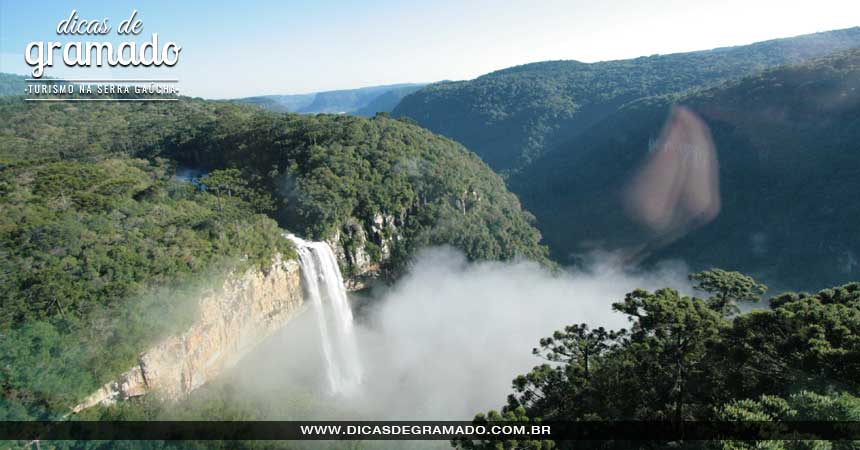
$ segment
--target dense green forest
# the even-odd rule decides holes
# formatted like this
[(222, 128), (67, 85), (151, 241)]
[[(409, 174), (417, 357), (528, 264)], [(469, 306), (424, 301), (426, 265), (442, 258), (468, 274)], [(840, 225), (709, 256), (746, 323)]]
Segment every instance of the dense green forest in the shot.
[(243, 119), (230, 116), (216, 118), (216, 132), (199, 135), (176, 147), (171, 153), (182, 162), (217, 167), (240, 167), (263, 188), (277, 195), (275, 215), (282, 224), (316, 239), (329, 238), (338, 227), (352, 218), (367, 222), (377, 213), (391, 214), (398, 218), (397, 245), (392, 263), (396, 265), (409, 255), (416, 246), (450, 244), (463, 250), (471, 259), (509, 259), (520, 257), (543, 259), (545, 251), (539, 244), (540, 236), (530, 224), (533, 218), (521, 208), (516, 197), (507, 192), (503, 182), (473, 154), (454, 142), (437, 136), (416, 126), (379, 115), (370, 120), (347, 116), (323, 115), (313, 116), (253, 115)]
[(2, 349), (0, 353), (1, 419), (60, 417), (73, 404), (134, 364), (141, 350), (166, 334), (183, 329), (193, 317), (194, 298), (200, 286), (234, 271), (269, 262), (274, 253), (293, 254), (276, 223), (259, 212), (257, 199), (265, 198), (265, 192), (246, 197), (220, 195), (203, 191), (172, 176), (174, 167), (164, 159), (149, 161), (124, 157), (106, 157), (98, 161), (86, 162), (55, 158), (28, 159), (0, 164), (0, 285), (0, 322)]
[(763, 42), (750, 45), (687, 53), (660, 55), (588, 64), (575, 61), (548, 61), (509, 68), (481, 76), (473, 80), (432, 84), (404, 99), (391, 114), (413, 118), (424, 127), (460, 142), (476, 153), (494, 169), (503, 173), (519, 171), (546, 152), (577, 136), (625, 104), (639, 98), (676, 92), (753, 74), (770, 67), (801, 62), (860, 45), (860, 28), (841, 30)]
[[(537, 230), (500, 178), (462, 146), (413, 125), (381, 116), (370, 119), (331, 115), (305, 116), (268, 113), (255, 107), (188, 99), (167, 105), (147, 103), (29, 104), (18, 98), (0, 100), (0, 247), (2, 263), (0, 380), (3, 418), (50, 418), (65, 414), (69, 406), (133, 364), (138, 353), (164, 334), (181, 330), (192, 317), (196, 289), (233, 271), (267, 263), (276, 251), (290, 256), (293, 252), (281, 234), (285, 228), (315, 239), (327, 238), (348, 220), (369, 221), (377, 212), (398, 217), (389, 267), (402, 268), (417, 247), (447, 243), (460, 248), (474, 259), (546, 258)], [(179, 166), (191, 165), (208, 173), (194, 183), (175, 177)]]
[[(860, 283), (843, 284), (860, 278), (860, 234), (857, 229), (860, 159), (860, 27), (732, 48), (589, 64), (570, 61), (536, 63), (495, 72), (471, 81), (418, 86), (403, 85), (292, 96), (264, 96), (229, 102), (182, 98), (174, 103), (28, 103), (19, 97), (24, 78), (4, 75), (0, 84), (0, 257), (0, 419), (60, 419), (73, 404), (131, 366), (141, 350), (190, 323), (199, 291), (238, 271), (264, 266), (276, 253), (296, 257), (284, 230), (317, 240), (334, 240), (353, 253), (358, 230), (375, 230), (361, 246), (392, 280), (407, 268), (411, 257), (423, 246), (452, 245), (472, 260), (534, 260), (551, 266), (541, 232), (558, 262), (573, 263), (592, 250), (617, 250), (627, 261), (650, 264), (677, 257), (699, 272), (689, 276), (700, 296), (687, 296), (673, 289), (631, 292), (611, 307), (630, 320), (628, 329), (608, 330), (575, 323), (540, 341), (533, 354), (546, 362), (514, 380), (506, 405), (475, 420), (860, 420)], [(624, 199), (631, 180), (653, 158), (666, 125), (681, 108), (702, 121), (715, 149), (720, 212), (674, 235), (634, 221)], [(177, 408), (148, 397), (88, 411), (81, 419), (266, 419), (271, 412), (217, 381), (194, 393)], [(508, 443), (463, 441), (452, 443), (459, 448), (554, 448), (551, 442)], [(749, 448), (856, 448), (856, 443), (767, 442)], [(745, 443), (649, 443), (650, 448), (748, 448)], [(291, 447), (289, 443), (199, 443), (200, 448)], [(576, 448), (639, 448), (637, 443), (578, 443)], [(749, 310), (767, 294), (785, 289), (815, 292), (771, 295), (767, 309)], [(185, 169), (204, 174), (192, 182), (177, 175)], [(81, 447), (110, 449), (115, 443), (91, 442)], [(302, 404), (284, 403), (280, 413)]]
[[(508, 420), (686, 420), (761, 421), (812, 420), (860, 421), (860, 380), (856, 375), (860, 369), (860, 284), (854, 283), (809, 294), (784, 293), (769, 299), (770, 307), (738, 315), (737, 303), (757, 300), (765, 288), (750, 277), (734, 272), (711, 270), (690, 276), (704, 298), (684, 296), (669, 288), (653, 292), (635, 290), (613, 305), (614, 310), (629, 317), (628, 329), (608, 330), (581, 324), (571, 325), (541, 340), (532, 353), (546, 362), (512, 381), (513, 392), (502, 410), (476, 415), (477, 422)], [(681, 443), (582, 441), (573, 443), (529, 442), (512, 443), (465, 441), (454, 444), (462, 449), (533, 449), (568, 448), (632, 449), (637, 448), (780, 449), (855, 449), (858, 442), (792, 441), (693, 441)]]
[(532, 216), (522, 210), (516, 197), (507, 191), (502, 180), (475, 156), (460, 145), (408, 123), (379, 115), (371, 119), (332, 115), (303, 116), (268, 113), (255, 108), (227, 103), (185, 99), (170, 105), (140, 104), (82, 105), (31, 105), (17, 99), (0, 103), (0, 112), (6, 119), (6, 126), (0, 132), (0, 160), (53, 156), (85, 161), (97, 160), (105, 155), (126, 155), (148, 159), (163, 157), (204, 170), (234, 168), (252, 188), (266, 191), (276, 198), (271, 215), (284, 227), (315, 239), (326, 239), (348, 220), (369, 221), (376, 212), (398, 217), (396, 260), (401, 262), (418, 245), (447, 243), (463, 249), (472, 259), (544, 258), (546, 250), (538, 244), (540, 236), (530, 224)]
[[(540, 229), (557, 259), (570, 261), (569, 256), (589, 251), (590, 246), (614, 249), (638, 249), (638, 257), (651, 261), (679, 257), (698, 270), (712, 266), (736, 268), (752, 274), (777, 288), (813, 290), (859, 278), (860, 237), (855, 223), (860, 214), (855, 196), (860, 189), (860, 162), (857, 158), (860, 140), (860, 53), (855, 50), (805, 64), (775, 69), (718, 87), (679, 95), (650, 98), (631, 103), (560, 148), (543, 157), (509, 182), (528, 209), (538, 216)], [(683, 105), (699, 116), (709, 127), (717, 153), (722, 209), (714, 221), (675, 241), (662, 242), (650, 230), (632, 221), (625, 211), (621, 196), (630, 179), (650, 156), (649, 142), (656, 140), (674, 105)]]

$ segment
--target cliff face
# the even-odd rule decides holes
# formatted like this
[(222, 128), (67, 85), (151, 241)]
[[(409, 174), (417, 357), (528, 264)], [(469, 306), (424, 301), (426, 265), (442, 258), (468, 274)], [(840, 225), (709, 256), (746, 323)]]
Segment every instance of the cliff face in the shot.
[(344, 223), (327, 242), (331, 246), (337, 257), (340, 267), (344, 268), (344, 281), (347, 289), (351, 291), (359, 290), (371, 285), (381, 277), (382, 267), (390, 257), (394, 245), (402, 239), (400, 229), (404, 222), (406, 214), (404, 211), (399, 217), (388, 214), (377, 213), (363, 220), (353, 218)]
[(199, 302), (199, 319), (184, 333), (167, 339), (142, 354), (138, 364), (112, 382), (105, 385), (72, 409), (74, 413), (99, 404), (110, 404), (118, 400), (154, 392), (170, 400), (179, 399), (231, 366), (262, 340), (271, 335), (302, 310), (303, 298), (299, 265), (296, 261), (283, 259), (278, 255), (266, 270), (249, 270), (240, 275), (229, 277), (222, 286), (204, 295)]

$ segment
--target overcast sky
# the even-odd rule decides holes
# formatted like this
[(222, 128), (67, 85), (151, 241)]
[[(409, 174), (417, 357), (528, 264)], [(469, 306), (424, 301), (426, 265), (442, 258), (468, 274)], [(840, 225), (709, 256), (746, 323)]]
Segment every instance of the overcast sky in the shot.
[[(168, 0), (128, 2), (97, 0), (27, 2), (16, 0), (0, 0), (0, 71), (27, 74), (30, 70), (24, 60), (24, 50), (30, 41), (145, 41), (158, 32), (160, 42), (173, 41), (183, 47), (177, 68), (146, 72), (142, 69), (101, 71), (94, 69), (57, 67), (45, 69), (48, 76), (105, 77), (152, 75), (179, 78), (182, 94), (215, 98), (308, 92), (394, 83), (468, 79), (509, 66), (545, 60), (572, 59), (589, 62), (721, 47), (860, 25), (860, 0), (777, 1), (733, 0), (706, 1), (580, 0), (532, 0), (334, 1), (316, 0), (172, 1)], [(56, 25), (74, 8), (82, 18), (108, 19), (112, 28), (110, 36), (56, 36)], [(145, 26), (141, 36), (119, 39), (115, 28), (136, 8)]]

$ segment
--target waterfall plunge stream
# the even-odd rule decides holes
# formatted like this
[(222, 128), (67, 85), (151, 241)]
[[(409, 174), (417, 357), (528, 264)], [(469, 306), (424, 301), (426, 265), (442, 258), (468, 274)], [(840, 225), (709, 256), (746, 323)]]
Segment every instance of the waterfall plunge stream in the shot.
[(342, 277), (335, 255), (327, 243), (306, 241), (291, 234), (286, 237), (294, 243), (299, 257), (303, 281), (318, 324), (329, 387), (332, 394), (350, 394), (356, 391), (363, 375), (358, 355), (352, 315)]

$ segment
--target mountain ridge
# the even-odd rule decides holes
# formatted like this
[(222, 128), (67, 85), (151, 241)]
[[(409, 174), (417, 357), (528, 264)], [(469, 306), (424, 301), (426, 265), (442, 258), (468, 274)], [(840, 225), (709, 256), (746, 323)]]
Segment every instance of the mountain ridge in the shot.
[(302, 114), (333, 113), (351, 114), (366, 117), (370, 117), (379, 112), (390, 112), (403, 97), (424, 86), (424, 83), (398, 83), (398, 84), (370, 86), (352, 89), (345, 89), (315, 92), (303, 94), (267, 95), (248, 97), (229, 100), (234, 102), (255, 104), (271, 111), (278, 112), (290, 112)]
[[(683, 105), (698, 115), (710, 128), (719, 161), (719, 177), (723, 209), (714, 221), (675, 241), (647, 248), (641, 256), (652, 263), (667, 258), (681, 258), (698, 270), (710, 266), (736, 267), (763, 279), (778, 288), (811, 290), (856, 278), (860, 239), (850, 228), (852, 214), (860, 214), (852, 193), (860, 170), (856, 159), (860, 113), (860, 48), (797, 65), (774, 68), (755, 75), (705, 89), (641, 99), (627, 104), (581, 135), (547, 154), (509, 181), (509, 187), (519, 195), (525, 207), (537, 216), (539, 228), (557, 260), (567, 261), (594, 246), (605, 249), (634, 248), (643, 242), (653, 242), (654, 235), (630, 219), (622, 201), (624, 188), (651, 156), (649, 150), (675, 105)], [(809, 262), (808, 266), (791, 263), (799, 258)]]
[(519, 171), (546, 152), (579, 134), (622, 105), (638, 98), (683, 91), (753, 74), (772, 67), (806, 61), (860, 45), (860, 27), (765, 41), (748, 45), (592, 63), (573, 61), (548, 61), (516, 66), (486, 74), (472, 80), (431, 84), (404, 98), (392, 112), (395, 117), (409, 117), (424, 127), (462, 143), (480, 156), (495, 170), (504, 174)]

